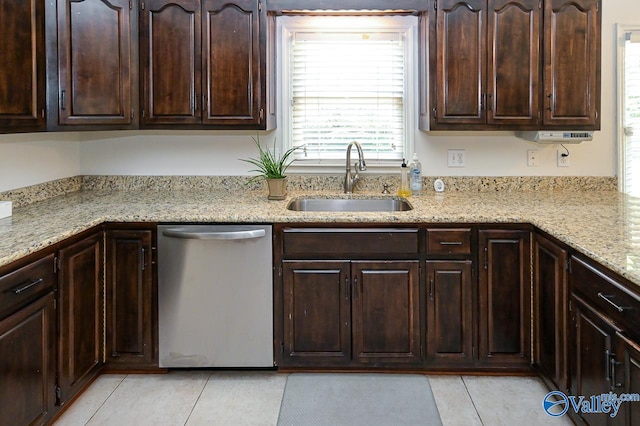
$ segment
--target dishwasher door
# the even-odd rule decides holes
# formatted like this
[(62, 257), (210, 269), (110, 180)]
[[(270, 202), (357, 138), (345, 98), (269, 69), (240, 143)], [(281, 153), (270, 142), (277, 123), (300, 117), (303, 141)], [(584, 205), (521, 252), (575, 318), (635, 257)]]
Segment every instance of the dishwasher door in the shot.
[(270, 225), (158, 225), (158, 298), (159, 328), (159, 366), (164, 368), (219, 367), (273, 367), (273, 322), (272, 230)]

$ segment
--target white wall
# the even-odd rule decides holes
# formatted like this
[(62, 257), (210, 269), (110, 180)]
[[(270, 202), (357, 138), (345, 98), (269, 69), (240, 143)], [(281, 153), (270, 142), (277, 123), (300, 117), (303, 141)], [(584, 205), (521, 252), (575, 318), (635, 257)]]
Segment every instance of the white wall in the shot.
[[(237, 159), (255, 155), (252, 137), (256, 132), (170, 131), (140, 131), (136, 132), (99, 132), (35, 135), (14, 135), (0, 136), (0, 191), (76, 174), (191, 175), (246, 175), (251, 167)], [(570, 150), (570, 168), (556, 167), (556, 145), (539, 145), (516, 138), (512, 132), (416, 132), (416, 150), (423, 164), (425, 175), (530, 176), (559, 176), (563, 175), (616, 176), (616, 80), (615, 23), (636, 24), (640, 21), (640, 2), (636, 0), (603, 1), (601, 131), (595, 133), (594, 141), (568, 146)], [(446, 164), (446, 149), (465, 149), (467, 166), (463, 168), (448, 168)], [(540, 166), (526, 167), (527, 149), (537, 149)], [(263, 142), (272, 142), (275, 132), (261, 135)]]
[(106, 132), (82, 133), (80, 147), (80, 168), (82, 174), (109, 175), (244, 175), (251, 169), (250, 165), (239, 161), (239, 158), (248, 158), (257, 155), (252, 137), (256, 137), (256, 132), (175, 131), (133, 131), (131, 132)]
[(80, 171), (79, 143), (77, 135), (72, 133), (37, 133), (28, 134), (0, 135), (0, 192), (54, 180), (78, 175)]

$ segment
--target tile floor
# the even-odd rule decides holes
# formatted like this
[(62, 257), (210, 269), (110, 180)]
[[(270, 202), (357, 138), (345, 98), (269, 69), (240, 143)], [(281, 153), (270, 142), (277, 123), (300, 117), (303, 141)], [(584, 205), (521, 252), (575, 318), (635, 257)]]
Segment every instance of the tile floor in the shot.
[[(186, 425), (265, 426), (276, 424), (287, 375), (273, 372), (239, 372), (174, 371), (165, 375), (101, 375), (58, 420), (54, 426), (98, 425), (137, 426), (147, 425), (160, 426)], [(546, 415), (542, 409), (542, 400), (548, 391), (539, 379), (531, 377), (428, 376), (444, 426), (501, 425), (572, 425), (568, 417), (552, 418)]]

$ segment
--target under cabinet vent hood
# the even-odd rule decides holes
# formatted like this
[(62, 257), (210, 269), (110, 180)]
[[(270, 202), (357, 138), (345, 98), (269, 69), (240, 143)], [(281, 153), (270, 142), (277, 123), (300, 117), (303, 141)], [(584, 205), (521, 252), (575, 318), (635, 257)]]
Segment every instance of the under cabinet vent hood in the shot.
[(585, 141), (591, 141), (593, 138), (593, 131), (519, 131), (515, 133), (517, 137), (530, 141), (541, 143), (563, 143), (568, 144), (572, 143), (576, 144)]

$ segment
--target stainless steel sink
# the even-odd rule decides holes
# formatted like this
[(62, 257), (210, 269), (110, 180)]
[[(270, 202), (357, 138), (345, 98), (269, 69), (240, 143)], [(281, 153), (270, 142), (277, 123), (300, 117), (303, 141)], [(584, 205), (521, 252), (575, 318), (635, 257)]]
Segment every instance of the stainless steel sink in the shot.
[(293, 211), (335, 212), (382, 212), (405, 211), (412, 210), (412, 206), (405, 200), (387, 198), (367, 199), (349, 199), (327, 198), (298, 198), (290, 202), (287, 208)]

